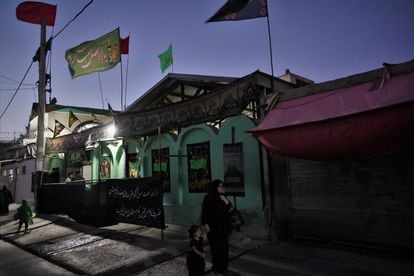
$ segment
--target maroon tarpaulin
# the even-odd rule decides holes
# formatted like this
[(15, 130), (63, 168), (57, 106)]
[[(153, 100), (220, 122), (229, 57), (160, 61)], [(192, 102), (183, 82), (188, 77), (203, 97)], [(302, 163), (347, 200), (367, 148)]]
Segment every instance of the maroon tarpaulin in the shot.
[(371, 92), (374, 82), (369, 82), (349, 87), (303, 97), (278, 103), (267, 115), (261, 124), (251, 131), (253, 135), (271, 151), (282, 156), (309, 159), (330, 159), (361, 158), (384, 154), (414, 146), (414, 73), (410, 73), (393, 77), (385, 82), (380, 89)]

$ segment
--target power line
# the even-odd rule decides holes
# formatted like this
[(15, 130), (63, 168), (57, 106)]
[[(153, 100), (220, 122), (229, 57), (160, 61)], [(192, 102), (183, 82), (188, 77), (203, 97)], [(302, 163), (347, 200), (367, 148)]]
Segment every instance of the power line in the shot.
[(34, 62), (32, 60), (31, 62), (23, 77), (23, 78), (19, 84), (15, 92), (9, 102), (0, 116), (0, 121), (6, 112), (12, 101), (13, 101), (23, 82), (31, 68)]
[[(15, 89), (13, 88), (0, 88), (0, 91), (15, 91)], [(36, 88), (36, 86), (32, 86), (34, 87), (26, 88), (21, 88), (18, 90), (32, 90)]]
[(52, 40), (58, 36), (62, 31), (63, 33), (63, 30), (71, 24), (79, 15), (83, 13), (86, 8), (91, 4), (92, 4), (93, 0), (90, 1), (90, 2), (83, 7), (81, 11), (76, 14), (60, 31), (55, 35), (52, 38)]
[[(4, 110), (0, 116), (0, 120), (1, 120), (8, 108), (14, 99), (29, 71), (34, 62), (33, 58), (32, 61), (29, 66), (23, 78), (20, 82), (16, 90), (11, 99)], [(83, 13), (86, 8), (91, 4), (93, 3), (93, 0), (92, 0), (82, 8), (81, 11), (76, 14), (60, 31), (55, 35), (51, 37), (51, 41), (52, 40), (55, 38), (67, 28), (79, 15)], [(2, 75), (1, 76), (9, 80), (14, 81)]]
[[(12, 82), (8, 82), (0, 81), (0, 83), (5, 84), (7, 84), (14, 85), (19, 83), (19, 81), (17, 81), (7, 77), (7, 76), (0, 74), (0, 78), (1, 77), (10, 81)], [(33, 86), (33, 84), (30, 84), (24, 83), (21, 85)]]

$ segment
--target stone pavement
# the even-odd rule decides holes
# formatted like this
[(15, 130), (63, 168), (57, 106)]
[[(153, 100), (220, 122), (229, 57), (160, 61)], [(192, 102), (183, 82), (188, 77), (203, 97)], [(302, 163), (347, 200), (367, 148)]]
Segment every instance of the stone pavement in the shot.
[[(120, 223), (112, 226), (99, 228), (80, 224), (65, 216), (51, 215), (42, 215), (34, 219), (34, 224), (29, 226), (30, 232), (26, 234), (16, 232), (17, 224), (12, 219), (16, 206), (13, 206), (9, 216), (0, 216), (0, 237), (5, 241), (65, 269), (70, 273), (82, 275), (187, 275), (185, 261), (188, 250), (188, 241), (186, 228), (171, 224), (164, 232), (164, 240), (161, 240), (161, 230), (129, 224)], [(342, 275), (414, 275), (414, 259), (412, 255), (370, 251), (358, 252), (333, 248), (278, 242), (273, 242), (249, 238), (243, 231), (234, 233), (230, 238), (230, 275)], [(212, 275), (208, 246), (205, 246), (206, 253), (206, 275)], [(5, 260), (0, 260), (1, 267)]]
[[(157, 270), (157, 264), (170, 263), (167, 275), (186, 275), (186, 269), (185, 262), (175, 267), (173, 262), (167, 262), (181, 256), (184, 260), (189, 249), (188, 244), (187, 229), (181, 226), (171, 225), (164, 231), (164, 240), (161, 239), (161, 230), (137, 225), (121, 223), (106, 227), (96, 227), (79, 224), (66, 216), (56, 215), (40, 215), (34, 218), (34, 223), (29, 225), (29, 233), (17, 232), (17, 222), (12, 219), (18, 205), (13, 203), (9, 216), (0, 216), (0, 235), (3, 240), (70, 271), (80, 275), (112, 275), (150, 273), (142, 271), (149, 269)], [(231, 254), (239, 254), (256, 247), (258, 243), (246, 237), (241, 233), (232, 237), (238, 237), (239, 245), (231, 247)], [(208, 262), (207, 267), (212, 267)]]

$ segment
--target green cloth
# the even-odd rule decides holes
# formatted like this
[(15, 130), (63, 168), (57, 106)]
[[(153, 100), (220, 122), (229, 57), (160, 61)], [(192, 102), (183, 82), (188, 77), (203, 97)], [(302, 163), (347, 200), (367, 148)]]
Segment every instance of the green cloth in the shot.
[(190, 160), (190, 169), (206, 169), (207, 165), (207, 159), (193, 159), (195, 160)]
[(70, 72), (73, 78), (95, 72), (98, 72), (108, 70), (114, 67), (121, 60), (119, 28), (118, 28), (113, 31), (97, 39), (91, 41), (87, 41), (73, 48), (67, 50), (65, 54), (65, 58), (68, 62)]
[(165, 52), (162, 53), (158, 56), (160, 60), (160, 65), (162, 73), (172, 64), (173, 64), (172, 46), (172, 44), (171, 43), (168, 48)]

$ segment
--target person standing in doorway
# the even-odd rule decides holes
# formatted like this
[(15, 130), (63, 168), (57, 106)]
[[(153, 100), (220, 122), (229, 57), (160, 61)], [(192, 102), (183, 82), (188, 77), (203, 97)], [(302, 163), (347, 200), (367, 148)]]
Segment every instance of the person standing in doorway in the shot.
[(208, 194), (204, 198), (202, 206), (201, 222), (205, 227), (206, 230), (212, 257), (212, 270), (217, 275), (225, 275), (227, 272), (229, 260), (229, 252), (228, 237), (231, 232), (230, 215), (229, 211), (233, 207), (225, 195), (224, 182), (218, 179), (211, 181)]
[(13, 202), (13, 197), (10, 191), (11, 190), (8, 190), (5, 184), (0, 192), (0, 202), (1, 206), (0, 207), (1, 211), (0, 212), (2, 214), (6, 214), (6, 216), (9, 212), (9, 204)]

